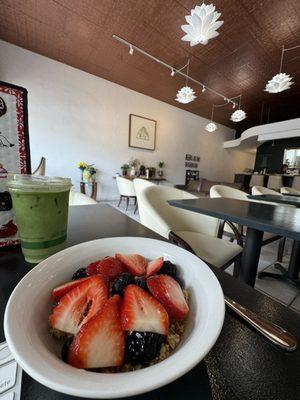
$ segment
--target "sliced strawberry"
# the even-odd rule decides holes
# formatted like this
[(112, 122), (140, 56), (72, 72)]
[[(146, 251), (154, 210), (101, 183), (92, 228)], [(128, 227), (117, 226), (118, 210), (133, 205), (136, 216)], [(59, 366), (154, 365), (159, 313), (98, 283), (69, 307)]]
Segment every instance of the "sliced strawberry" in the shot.
[(133, 331), (152, 332), (167, 335), (169, 326), (169, 318), (167, 313), (163, 306), (152, 296), (136, 285), (130, 285), (125, 287), (121, 313), (121, 321), (123, 329), (127, 331)]
[(114, 256), (124, 264), (126, 269), (132, 274), (136, 276), (140, 276), (145, 275), (147, 266), (147, 262), (145, 258), (142, 256), (138, 254), (122, 254), (118, 253)]
[(125, 334), (121, 327), (120, 318), (121, 298), (117, 294), (107, 301), (102, 311), (98, 313), (85, 324), (81, 328), (75, 337), (70, 347), (68, 355), (68, 363), (73, 366), (79, 368), (97, 368), (118, 366), (122, 364), (124, 355), (125, 343)]
[(148, 263), (146, 273), (146, 277), (148, 277), (155, 274), (157, 272), (162, 268), (164, 262), (164, 258), (162, 257), (160, 257)]
[(152, 276), (147, 279), (147, 285), (150, 291), (153, 295), (165, 308), (170, 316), (178, 320), (183, 320), (188, 313), (189, 309), (180, 286), (173, 278), (167, 275), (161, 274), (160, 275)]
[(99, 260), (88, 265), (86, 269), (87, 274), (90, 275), (101, 274), (105, 276), (107, 276), (112, 280), (113, 280), (120, 276), (126, 269), (122, 262), (117, 259), (113, 257), (106, 257), (105, 259)]
[(61, 285), (53, 289), (52, 294), (54, 298), (55, 301), (57, 302), (66, 294), (88, 278), (82, 278), (77, 280), (68, 282)]
[(61, 298), (59, 303), (53, 310), (49, 318), (49, 320), (51, 327), (67, 333), (76, 334), (82, 325), (84, 324), (98, 312), (102, 309), (108, 297), (108, 289), (104, 277), (97, 275), (86, 279)]

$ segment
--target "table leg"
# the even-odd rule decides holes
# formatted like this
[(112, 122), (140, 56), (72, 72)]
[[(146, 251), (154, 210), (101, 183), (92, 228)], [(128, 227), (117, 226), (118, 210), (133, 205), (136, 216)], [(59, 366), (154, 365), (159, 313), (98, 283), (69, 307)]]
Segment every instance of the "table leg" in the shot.
[(279, 274), (268, 272), (262, 272), (258, 274), (259, 279), (266, 277), (284, 281), (294, 286), (300, 290), (300, 279), (298, 278), (299, 274), (300, 264), (300, 241), (294, 241), (291, 254), (288, 270), (286, 271), (281, 265), (277, 263), (278, 265), (275, 264), (275, 267), (280, 270), (283, 274)]
[(239, 275), (239, 279), (244, 282), (253, 287), (254, 287), (257, 271), (261, 249), (262, 240), (263, 236), (263, 232), (249, 227), (247, 229), (245, 244), (243, 251), (241, 263), (241, 267)]
[(298, 241), (294, 241), (292, 249), (291, 256), (287, 273), (286, 272), (286, 276), (290, 279), (295, 280), (293, 279), (298, 279), (300, 264), (300, 242)]

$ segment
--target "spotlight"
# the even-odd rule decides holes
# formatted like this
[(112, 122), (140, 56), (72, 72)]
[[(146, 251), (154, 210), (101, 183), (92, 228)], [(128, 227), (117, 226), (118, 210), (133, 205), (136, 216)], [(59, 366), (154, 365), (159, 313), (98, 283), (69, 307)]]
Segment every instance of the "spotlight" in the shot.
[(133, 45), (130, 45), (129, 54), (132, 55), (133, 55), (134, 50), (132, 46)]
[(207, 91), (206, 90), (205, 86), (203, 86), (202, 91), (203, 92)]
[(175, 71), (172, 67), (171, 74), (172, 78), (175, 74)]
[(227, 98), (225, 97), (222, 99), (225, 101), (227, 101)]
[(232, 108), (235, 109), (236, 105), (234, 102)]

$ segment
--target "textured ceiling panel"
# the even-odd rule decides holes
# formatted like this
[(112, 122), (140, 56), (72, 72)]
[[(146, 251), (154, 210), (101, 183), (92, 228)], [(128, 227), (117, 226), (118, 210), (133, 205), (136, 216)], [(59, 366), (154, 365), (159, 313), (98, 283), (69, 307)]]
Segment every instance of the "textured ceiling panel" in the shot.
[(290, 90), (277, 94), (264, 93), (265, 82), (278, 72), (279, 68), (281, 46), (291, 47), (300, 44), (300, 0), (214, 0), (217, 10), (222, 13), (223, 26), (219, 30), (220, 36), (212, 40), (205, 46), (199, 45), (191, 48), (188, 43), (181, 41), (183, 34), (180, 26), (185, 23), (184, 17), (199, 2), (188, 0), (0, 0), (0, 38), (35, 52), (104, 78), (202, 116), (210, 118), (212, 104), (220, 104), (221, 99), (206, 91), (202, 94), (200, 88), (193, 86), (197, 93), (196, 101), (187, 105), (181, 105), (174, 100), (177, 91), (185, 82), (180, 76), (171, 77), (169, 71), (152, 61), (136, 53), (130, 57), (127, 47), (111, 38), (113, 33), (118, 35), (178, 68), (184, 65), (189, 57), (191, 62), (190, 75), (229, 97), (243, 93), (243, 108), (247, 113), (248, 119), (239, 124), (234, 124), (229, 121), (232, 108), (228, 106), (216, 110), (215, 116), (216, 121), (241, 130), (260, 123), (262, 104), (264, 104), (263, 122), (265, 122), (270, 108), (269, 122), (292, 118), (300, 116), (300, 48), (286, 54), (283, 71), (293, 75), (295, 83)]

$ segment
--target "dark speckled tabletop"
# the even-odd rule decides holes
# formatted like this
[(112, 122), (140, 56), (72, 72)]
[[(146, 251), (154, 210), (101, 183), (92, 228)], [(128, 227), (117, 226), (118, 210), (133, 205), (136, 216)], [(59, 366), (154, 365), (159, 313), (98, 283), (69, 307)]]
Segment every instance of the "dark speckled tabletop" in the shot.
[[(184, 376), (176, 381), (162, 388), (144, 395), (132, 397), (132, 400), (185, 400), (189, 399), (206, 400), (210, 399), (225, 400), (300, 400), (300, 350), (290, 353), (277, 348), (250, 328), (230, 311), (227, 310), (224, 326), (217, 342), (205, 360)], [(157, 235), (125, 215), (106, 205), (72, 207), (70, 211), (68, 237), (70, 245), (102, 237), (125, 236), (143, 236), (164, 240)], [(235, 279), (226, 273), (213, 268), (214, 272), (219, 280), (225, 294), (249, 308), (291, 331), (300, 340), (300, 316), (285, 307)], [(4, 340), (3, 329), (3, 318), (5, 306), (10, 294), (15, 286), (30, 268), (24, 260), (21, 252), (18, 248), (14, 250), (1, 250), (0, 255), (0, 342)], [(24, 373), (22, 387), (22, 400), (70, 400), (75, 398), (51, 390), (41, 385)]]

